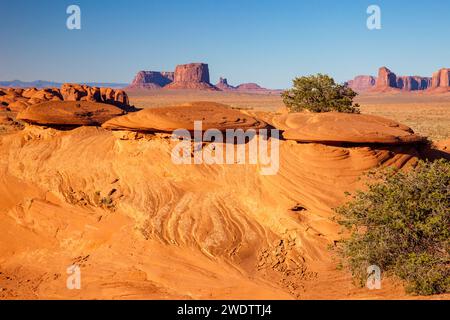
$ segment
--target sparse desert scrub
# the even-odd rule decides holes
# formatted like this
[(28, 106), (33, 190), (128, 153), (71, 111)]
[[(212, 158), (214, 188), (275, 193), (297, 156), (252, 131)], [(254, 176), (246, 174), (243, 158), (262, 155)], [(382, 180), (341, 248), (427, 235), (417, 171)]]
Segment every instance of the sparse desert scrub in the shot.
[(328, 112), (332, 111), (352, 113), (359, 113), (359, 104), (353, 104), (353, 99), (358, 95), (352, 89), (344, 85), (337, 84), (334, 79), (326, 75), (319, 74), (302, 77), (294, 78), (292, 88), (282, 93), (283, 101), (291, 113), (306, 110), (313, 112)]
[(376, 182), (369, 182), (366, 191), (359, 191), (354, 194), (352, 200), (336, 210), (339, 215), (339, 223), (351, 231), (351, 237), (342, 242), (339, 249), (355, 278), (363, 285), (367, 278), (366, 268), (376, 264), (385, 274), (396, 276), (406, 281), (406, 289), (408, 293), (426, 295), (448, 293), (450, 289), (450, 162), (443, 160), (432, 162), (421, 162), (412, 170), (404, 172), (387, 169), (369, 174), (369, 181), (376, 178)]

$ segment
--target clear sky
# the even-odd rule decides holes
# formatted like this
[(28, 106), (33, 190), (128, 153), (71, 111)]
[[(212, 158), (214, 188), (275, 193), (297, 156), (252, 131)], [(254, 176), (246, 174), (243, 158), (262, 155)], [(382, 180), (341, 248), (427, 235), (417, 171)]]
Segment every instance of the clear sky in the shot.
[[(178, 63), (207, 62), (210, 68), (211, 80), (214, 84), (220, 76), (227, 77), (230, 83), (255, 82), (270, 88), (284, 88), (290, 86), (292, 77), (320, 72), (330, 74), (339, 81), (345, 81), (358, 74), (376, 74), (378, 67), (386, 65), (399, 75), (428, 75), (442, 67), (450, 67), (450, 1), (446, 0), (371, 0), (316, 0), (312, 1), (300, 0), (118, 0), (0, 0), (0, 80), (20, 79), (26, 81), (41, 79), (61, 82), (68, 81), (130, 82), (138, 70), (172, 71)], [(81, 7), (82, 30), (67, 30), (66, 25), (66, 8), (73, 3)], [(382, 15), (382, 29), (369, 31), (366, 26), (367, 7), (372, 4), (380, 5)]]

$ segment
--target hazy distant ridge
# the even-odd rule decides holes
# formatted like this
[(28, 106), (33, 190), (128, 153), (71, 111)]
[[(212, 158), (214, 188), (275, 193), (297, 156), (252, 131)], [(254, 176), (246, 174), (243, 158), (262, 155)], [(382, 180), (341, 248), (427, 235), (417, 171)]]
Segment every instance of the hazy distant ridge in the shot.
[[(28, 82), (17, 80), (11, 81), (0, 81), (0, 87), (4, 87), (25, 88), (34, 87), (38, 88), (57, 87), (61, 87), (62, 83), (55, 82), (49, 81), (39, 80)], [(91, 82), (81, 82), (78, 84), (85, 84), (91, 86), (100, 87), (123, 88), (129, 84), (123, 83), (113, 83)]]

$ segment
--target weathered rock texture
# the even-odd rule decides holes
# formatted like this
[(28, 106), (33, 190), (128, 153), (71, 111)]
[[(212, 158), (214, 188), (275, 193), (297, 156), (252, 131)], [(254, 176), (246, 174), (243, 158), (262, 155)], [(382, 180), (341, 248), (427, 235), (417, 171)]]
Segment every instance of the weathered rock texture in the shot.
[[(61, 89), (55, 88), (38, 89), (34, 88), (22, 89), (16, 88), (0, 89), (0, 111), (4, 112), (12, 119), (39, 125), (50, 126), (69, 126), (100, 125), (111, 118), (122, 115), (127, 111), (135, 111), (136, 109), (129, 105), (129, 100), (125, 91), (108, 88), (91, 87), (86, 85), (72, 84), (62, 84)], [(19, 121), (18, 125), (24, 125)]]
[(331, 112), (327, 113), (291, 113), (280, 116), (273, 119), (273, 125), (283, 131), (283, 137), (288, 140), (294, 140), (302, 142), (333, 143), (378, 144), (404, 144), (415, 143), (424, 141), (424, 138), (415, 134), (411, 128), (388, 119), (376, 116), (369, 115), (342, 113)]
[(51, 101), (35, 105), (33, 105), (22, 111), (17, 116), (17, 120), (21, 120), (33, 124), (51, 126), (97, 126), (112, 118), (125, 114), (123, 110), (110, 104), (100, 103), (89, 101)]
[(149, 132), (172, 132), (178, 129), (185, 129), (189, 131), (195, 131), (194, 122), (202, 120), (202, 130), (215, 129), (222, 131), (229, 129), (253, 129), (262, 128), (266, 126), (264, 122), (256, 119), (239, 111), (222, 104), (211, 102), (194, 102), (181, 105), (146, 109), (123, 116), (111, 119), (103, 124), (104, 128), (115, 130), (123, 130)]
[(140, 71), (135, 77), (129, 88), (137, 88), (154, 89), (158, 89), (163, 87), (173, 82), (174, 78), (174, 72), (169, 72), (147, 71)]
[(207, 64), (201, 63), (190, 63), (192, 64), (179, 65), (175, 68), (174, 81), (168, 85), (163, 88), (169, 89), (190, 89), (213, 90), (219, 90), (210, 83), (209, 69)]

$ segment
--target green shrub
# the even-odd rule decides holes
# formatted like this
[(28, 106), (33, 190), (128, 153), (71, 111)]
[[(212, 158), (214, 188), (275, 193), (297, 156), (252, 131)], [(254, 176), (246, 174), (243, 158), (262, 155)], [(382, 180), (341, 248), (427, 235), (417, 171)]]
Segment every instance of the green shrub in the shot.
[(333, 111), (351, 113), (359, 113), (359, 104), (353, 104), (353, 99), (358, 95), (352, 89), (345, 85), (336, 84), (333, 78), (326, 75), (319, 74), (297, 78), (293, 79), (293, 88), (282, 93), (283, 101), (291, 113), (306, 110), (313, 112), (328, 112)]
[(339, 215), (339, 222), (352, 232), (350, 238), (342, 241), (339, 247), (354, 276), (363, 284), (367, 278), (366, 270), (369, 265), (378, 265), (384, 273), (397, 276), (405, 280), (407, 292), (424, 295), (450, 292), (450, 163), (446, 159), (433, 162), (419, 162), (415, 168), (406, 172), (396, 171), (392, 169), (370, 174), (370, 178), (377, 181), (368, 184), (367, 191), (357, 191), (351, 201), (336, 210)]

